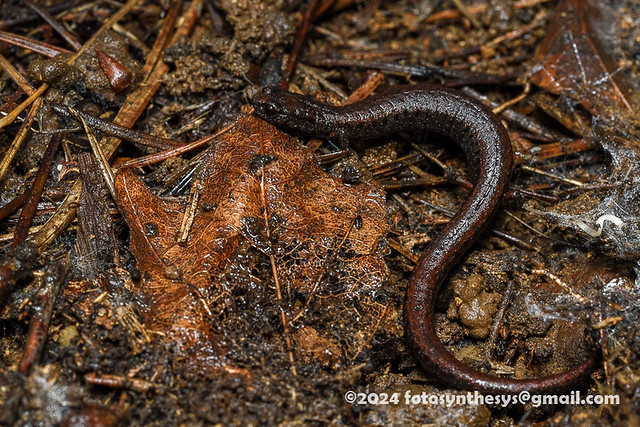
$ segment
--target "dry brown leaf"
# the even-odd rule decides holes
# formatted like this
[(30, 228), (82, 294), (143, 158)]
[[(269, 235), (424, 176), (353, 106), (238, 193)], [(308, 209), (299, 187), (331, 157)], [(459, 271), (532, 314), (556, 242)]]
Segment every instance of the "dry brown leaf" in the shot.
[(607, 5), (596, 0), (564, 0), (557, 9), (543, 41), (537, 49), (536, 58), (542, 68), (531, 76), (531, 82), (555, 94), (564, 95), (576, 100), (593, 115), (608, 120), (615, 120), (621, 116), (637, 119), (636, 110), (638, 99), (637, 89), (621, 71), (619, 66), (612, 58), (613, 44), (610, 38), (616, 34), (616, 19)]
[(221, 310), (217, 306), (225, 289), (211, 279), (225, 268), (228, 258), (244, 239), (261, 252), (277, 260), (279, 280), (289, 286), (312, 291), (323, 276), (326, 261), (338, 253), (351, 280), (348, 286), (352, 289), (381, 284), (387, 269), (376, 247), (388, 229), (384, 192), (372, 182), (349, 186), (321, 170), (312, 152), (295, 140), (262, 120), (250, 116), (239, 118), (234, 131), (223, 136), (205, 156), (197, 181), (200, 186), (195, 212), (186, 240), (180, 238), (190, 203), (164, 200), (156, 196), (128, 169), (116, 175), (116, 191), (119, 205), (130, 228), (131, 248), (142, 277), (137, 289), (141, 297), (141, 309), (147, 329), (166, 335), (182, 353), (212, 367), (220, 366), (223, 350), (214, 331), (214, 315)]
[(538, 48), (536, 57), (541, 67), (531, 77), (532, 82), (552, 93), (564, 96), (579, 103), (591, 116), (590, 122), (583, 119), (581, 110), (570, 111), (551, 114), (583, 137), (597, 141), (610, 155), (610, 168), (593, 185), (601, 184), (603, 190), (595, 194), (586, 193), (579, 205), (577, 199), (566, 202), (569, 211), (561, 204), (541, 214), (577, 231), (581, 237), (615, 258), (638, 259), (640, 220), (638, 183), (640, 179), (638, 168), (640, 155), (638, 110), (640, 91), (636, 82), (628, 78), (617, 60), (623, 56), (615, 51), (616, 41), (619, 37), (621, 17), (615, 15), (612, 5), (594, 0), (563, 0), (554, 14), (545, 38)]

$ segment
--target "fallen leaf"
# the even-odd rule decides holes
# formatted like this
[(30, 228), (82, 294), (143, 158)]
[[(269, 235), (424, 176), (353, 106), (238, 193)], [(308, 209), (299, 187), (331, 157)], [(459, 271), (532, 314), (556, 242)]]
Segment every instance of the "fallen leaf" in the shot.
[[(384, 192), (376, 184), (367, 182), (356, 185), (347, 185), (320, 169), (312, 152), (268, 123), (251, 116), (240, 117), (234, 130), (220, 138), (206, 154), (194, 185), (199, 185), (195, 201), (164, 200), (152, 194), (131, 170), (119, 171), (115, 181), (118, 203), (130, 228), (131, 249), (142, 277), (134, 292), (139, 293), (139, 304), (147, 329), (159, 333), (175, 344), (179, 353), (192, 359), (202, 366), (220, 367), (225, 350), (217, 333), (216, 313), (221, 312), (222, 295), (229, 290), (213, 280), (225, 267), (230, 256), (242, 241), (248, 241), (258, 250), (275, 261), (277, 279), (288, 288), (304, 289), (311, 295), (323, 277), (327, 262), (338, 256), (344, 267), (348, 290), (380, 286), (386, 275), (386, 267), (378, 250), (379, 242), (388, 230)], [(185, 223), (188, 227), (185, 239)]]
[(616, 60), (622, 56), (616, 52), (615, 40), (619, 38), (621, 17), (615, 15), (611, 4), (594, 0), (564, 0), (557, 8), (550, 23), (546, 36), (538, 48), (536, 58), (540, 64), (539, 68), (531, 77), (532, 82), (554, 94), (561, 95), (580, 104), (592, 117), (585, 116), (579, 109), (572, 111), (550, 113), (584, 138), (597, 142), (610, 155), (608, 173), (603, 173), (596, 182), (589, 183), (596, 189), (600, 184), (602, 191), (585, 193), (583, 197), (561, 203), (545, 212), (536, 211), (577, 232), (583, 239), (616, 258), (637, 260), (640, 255), (639, 187), (640, 131), (638, 111), (640, 93), (637, 83), (629, 78)]
[(557, 8), (550, 23), (545, 37), (537, 49), (536, 58), (541, 67), (530, 77), (533, 83), (557, 95), (564, 95), (576, 100), (594, 116), (613, 122), (623, 116), (637, 120), (638, 93), (637, 86), (627, 77), (613, 58), (614, 47), (612, 41), (618, 30), (616, 17), (610, 7), (597, 0), (565, 0)]

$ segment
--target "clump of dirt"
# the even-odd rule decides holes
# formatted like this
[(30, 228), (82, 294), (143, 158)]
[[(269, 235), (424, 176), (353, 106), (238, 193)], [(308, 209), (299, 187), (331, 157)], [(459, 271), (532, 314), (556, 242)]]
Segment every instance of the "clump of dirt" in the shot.
[(463, 278), (458, 278), (452, 282), (454, 293), (454, 298), (447, 312), (447, 317), (450, 319), (458, 318), (463, 325), (470, 336), (477, 339), (482, 339), (487, 337), (491, 325), (501, 299), (499, 294), (494, 292), (489, 293), (485, 291), (485, 283), (482, 276), (476, 274)]
[[(112, 31), (107, 31), (96, 41), (94, 49), (90, 49), (78, 58), (75, 64), (75, 66), (83, 71), (83, 81), (86, 88), (92, 95), (94, 100), (102, 103), (111, 104), (123, 99), (123, 97), (135, 90), (137, 82), (140, 80), (142, 68), (139, 62), (132, 58), (129, 46), (126, 39), (121, 35)], [(101, 65), (95, 48), (101, 50), (110, 56), (132, 75), (131, 82), (124, 90), (115, 90), (112, 86), (107, 75)]]
[(220, 5), (226, 13), (225, 18), (232, 28), (231, 35), (210, 32), (202, 35), (199, 41), (181, 44), (166, 50), (163, 57), (165, 62), (176, 68), (167, 77), (167, 91), (173, 95), (204, 92), (208, 90), (225, 89), (237, 90), (246, 86), (249, 79), (252, 65), (261, 63), (269, 53), (274, 53), (288, 44), (292, 38), (295, 21), (294, 16), (283, 11), (286, 5), (284, 1), (269, 2), (223, 1)]
[[(135, 89), (135, 85), (129, 85), (125, 91), (115, 91), (99, 62), (95, 49), (90, 49), (82, 54), (73, 65), (66, 64), (70, 54), (60, 54), (52, 58), (38, 58), (29, 63), (29, 75), (34, 82), (41, 83), (46, 83), (58, 89), (73, 89), (78, 93), (75, 98), (82, 98), (89, 94), (93, 100), (103, 103), (112, 104), (118, 100), (127, 93)], [(139, 79), (141, 68), (138, 62), (132, 59), (127, 42), (123, 37), (113, 31), (107, 31), (95, 42), (95, 47), (106, 53), (132, 74), (134, 82)]]
[(56, 57), (49, 59), (44, 58), (40, 59), (36, 59), (29, 64), (28, 72), (32, 80), (38, 83), (45, 83), (52, 86), (60, 88), (65, 88), (77, 82), (82, 76), (79, 70), (75, 67), (66, 63), (67, 59), (67, 55), (57, 55)]

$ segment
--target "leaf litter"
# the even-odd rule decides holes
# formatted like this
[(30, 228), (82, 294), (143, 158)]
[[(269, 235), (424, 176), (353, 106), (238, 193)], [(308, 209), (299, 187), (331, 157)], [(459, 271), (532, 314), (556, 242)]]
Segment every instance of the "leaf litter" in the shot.
[[(256, 250), (275, 259), (274, 277), (265, 279), (271, 282), (277, 281), (292, 296), (281, 309), (289, 311), (320, 310), (316, 305), (338, 304), (341, 297), (357, 299), (362, 309), (360, 322), (374, 323), (381, 313), (380, 304), (372, 297), (379, 291), (387, 276), (385, 263), (382, 257), (383, 239), (388, 229), (384, 193), (375, 183), (369, 182), (349, 186), (320, 169), (312, 152), (268, 123), (251, 116), (238, 118), (235, 128), (215, 142), (203, 159), (194, 184), (200, 187), (194, 212), (188, 213), (189, 203), (164, 200), (152, 194), (130, 169), (119, 172), (116, 178), (117, 199), (131, 230), (131, 250), (143, 279), (135, 291), (147, 329), (161, 334), (178, 348), (178, 353), (193, 360), (200, 368), (211, 369), (223, 363), (224, 353), (217, 337), (225, 328), (225, 318), (234, 315), (233, 303), (229, 297), (237, 285), (222, 274), (227, 266), (230, 256), (247, 242)], [(369, 337), (363, 336), (346, 345), (341, 351), (353, 357)], [(336, 289), (328, 292), (317, 285), (327, 276), (337, 276)], [(180, 237), (185, 215), (194, 215), (184, 239)], [(339, 323), (347, 320), (338, 315), (332, 321)], [(299, 324), (304, 325), (306, 320), (303, 313)], [(323, 328), (316, 333), (331, 333)], [(241, 270), (247, 266), (241, 264), (235, 267)], [(357, 217), (360, 227), (353, 226)]]
[[(386, 209), (383, 190), (371, 181), (337, 179), (320, 170), (311, 152), (256, 118), (241, 118), (235, 130), (195, 157), (199, 162), (176, 158), (161, 165), (142, 180), (137, 171), (121, 171), (116, 177), (118, 202), (127, 220), (134, 261), (123, 245), (127, 231), (115, 221), (116, 248), (111, 267), (90, 279), (77, 270), (59, 298), (42, 363), (25, 379), (3, 370), (0, 402), (24, 423), (89, 418), (115, 424), (114, 415), (134, 423), (298, 423), (304, 421), (377, 424), (430, 422), (461, 425), (540, 420), (559, 423), (579, 420), (597, 425), (604, 413), (608, 420), (633, 420), (637, 399), (637, 281), (632, 264), (617, 263), (601, 254), (636, 262), (636, 168), (634, 97), (624, 87), (625, 65), (606, 59), (615, 50), (593, 41), (605, 32), (610, 43), (619, 41), (597, 2), (568, 0), (559, 4), (567, 21), (553, 24), (533, 70), (546, 73), (533, 83), (559, 96), (567, 117), (588, 119), (586, 129), (568, 128), (582, 139), (600, 143), (608, 154), (606, 175), (595, 165), (600, 177), (561, 195), (581, 193), (553, 205), (528, 202), (533, 208), (518, 211), (539, 235), (549, 230), (545, 240), (498, 219), (497, 223), (537, 241), (548, 256), (519, 249), (494, 238), (485, 240), (453, 275), (453, 298), (445, 290), (436, 320), (443, 340), (467, 363), (520, 377), (570, 366), (588, 350), (582, 330), (590, 322), (601, 334), (605, 363), (590, 390), (614, 391), (625, 396), (621, 407), (538, 408), (523, 414), (480, 405), (476, 407), (346, 406), (341, 397), (345, 389), (443, 393), (420, 369), (402, 341), (400, 306), (411, 264), (443, 218), (398, 191), (391, 193)], [(235, 115), (244, 95), (237, 92), (250, 79), (277, 83), (279, 60), (296, 17), (284, 2), (272, 2), (256, 15), (248, 2), (218, 2), (200, 17), (208, 27), (164, 54), (171, 68), (154, 103), (174, 118), (157, 120), (153, 106), (143, 124), (158, 134), (173, 132), (172, 123), (189, 125), (179, 130), (196, 139)], [(460, 10), (448, 11), (440, 23), (417, 25), (413, 6), (398, 2), (399, 9), (386, 15), (376, 5), (350, 9), (317, 24), (327, 48), (366, 48), (383, 58), (416, 47), (418, 58), (438, 56), (457, 67), (513, 74), (511, 63), (530, 57), (530, 38), (541, 38), (545, 26), (527, 24), (544, 21), (545, 2), (493, 2), (483, 7), (491, 11), (480, 22), (487, 30), (466, 28)], [(74, 72), (70, 83), (47, 93), (56, 102), (80, 100), (84, 111), (101, 116), (117, 98), (106, 85), (86, 91)], [(3, 318), (9, 351), (2, 362), (10, 367), (21, 350), (22, 307), (37, 290), (29, 286), (15, 290)], [(292, 87), (310, 93), (335, 84), (336, 73), (301, 67)], [(157, 197), (174, 168), (194, 172), (188, 196)], [(66, 232), (54, 243), (90, 264), (92, 258), (73, 246), (74, 233), (86, 233), (84, 224)], [(428, 189), (429, 201), (454, 207), (465, 192)], [(390, 227), (392, 240), (412, 242), (404, 257), (392, 252), (386, 267), (381, 258), (388, 253), (384, 237)], [(498, 319), (491, 325), (473, 309), (486, 300)], [(25, 179), (13, 167), (5, 184), (13, 194)], [(73, 138), (64, 156), (87, 150), (82, 137)], [(30, 169), (37, 166), (38, 146), (19, 158)], [(341, 70), (348, 89), (364, 78), (357, 72)], [(161, 17), (163, 8), (147, 4), (141, 15)], [(540, 217), (576, 230), (575, 237), (556, 229)], [(451, 7), (448, 2), (424, 2), (420, 10)], [(96, 215), (119, 218), (109, 202)], [(473, 296), (457, 289), (472, 281), (478, 282)], [(578, 179), (582, 176), (562, 164), (558, 173)], [(100, 72), (92, 54), (88, 79)], [(256, 76), (256, 62), (272, 73)], [(63, 193), (70, 187), (65, 181), (52, 187)], [(470, 339), (489, 332), (487, 344)], [(147, 154), (127, 147), (117, 154)], [(202, 100), (215, 88), (215, 103)], [(504, 290), (511, 277), (516, 283), (511, 293)], [(340, 35), (352, 40), (349, 46), (339, 45)], [(265, 25), (279, 28), (263, 37)], [(117, 51), (127, 63), (126, 47)], [(500, 89), (490, 96), (500, 98), (505, 94)], [(15, 256), (2, 265), (17, 265)], [(587, 239), (593, 252), (582, 250)], [(523, 266), (538, 269), (527, 275)], [(407, 170), (397, 176), (412, 179)], [(1, 225), (12, 231), (12, 221)]]
[(603, 249), (611, 256), (636, 260), (640, 255), (640, 172), (638, 168), (640, 152), (639, 137), (640, 88), (635, 80), (629, 77), (612, 58), (611, 54), (617, 50), (615, 35), (621, 18), (616, 16), (609, 6), (593, 0), (566, 0), (559, 6), (545, 38), (538, 47), (537, 56), (540, 65), (530, 77), (532, 82), (552, 93), (572, 100), (592, 115), (591, 129), (585, 129), (582, 136), (597, 141), (610, 156), (609, 172), (589, 183), (593, 190), (580, 195), (580, 203), (573, 200), (566, 201), (547, 211), (543, 215), (581, 233), (585, 240)]

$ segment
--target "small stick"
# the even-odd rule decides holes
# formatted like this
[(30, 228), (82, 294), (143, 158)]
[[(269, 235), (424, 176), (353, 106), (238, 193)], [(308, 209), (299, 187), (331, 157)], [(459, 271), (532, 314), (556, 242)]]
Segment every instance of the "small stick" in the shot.
[(546, 144), (539, 147), (540, 149), (532, 155), (535, 160), (539, 162), (546, 159), (582, 152), (599, 148), (599, 144), (595, 140), (589, 139), (578, 139), (571, 141), (564, 141)]
[[(427, 23), (448, 19), (457, 19), (464, 15), (462, 13), (459, 9), (448, 9), (435, 13), (428, 17), (425, 21)], [(519, 0), (514, 2), (512, 6), (514, 10), (527, 8), (550, 1), (551, 0)], [(488, 2), (485, 3), (473, 4), (466, 8), (468, 13), (477, 14), (485, 12), (489, 6)]]
[(575, 180), (562, 177), (542, 170), (525, 165), (521, 165), (521, 169), (524, 170), (551, 178), (565, 183), (580, 187), (584, 185), (584, 183)]
[(7, 60), (4, 56), (0, 54), (0, 66), (8, 73), (11, 78), (23, 91), (29, 95), (31, 95), (35, 90), (26, 80)]
[(134, 168), (146, 166), (178, 155), (184, 153), (208, 143), (216, 138), (232, 129), (235, 125), (235, 122), (226, 126), (214, 134), (196, 141), (187, 144), (177, 148), (156, 153), (127, 161), (120, 166), (122, 168)]
[(16, 227), (12, 244), (12, 248), (15, 248), (26, 240), (28, 233), (47, 179), (51, 171), (56, 153), (63, 137), (62, 134), (54, 134), (49, 143), (45, 152), (34, 182), (27, 198)]
[(308, 33), (309, 27), (314, 15), (314, 12), (317, 6), (319, 0), (311, 0), (310, 4), (307, 7), (303, 20), (298, 29), (296, 36), (295, 43), (289, 55), (283, 78), (280, 84), (280, 88), (285, 90), (287, 89), (295, 68), (296, 63), (304, 42)]
[(519, 95), (517, 97), (513, 98), (506, 102), (493, 109), (493, 113), (497, 115), (506, 109), (512, 106), (525, 99), (528, 95), (530, 91), (530, 83), (526, 82), (523, 92)]
[[(183, 219), (177, 240), (178, 244), (183, 244), (187, 241), (191, 227), (192, 227), (195, 216), (197, 209), (198, 203), (200, 199), (200, 191), (201, 183), (200, 179), (195, 179), (192, 185), (190, 195), (191, 200), (184, 213)], [(205, 303), (205, 307), (208, 311), (208, 308)]]
[(4, 31), (0, 31), (0, 41), (1, 41), (10, 45), (21, 47), (32, 51), (49, 58), (52, 58), (62, 53), (70, 54), (72, 52), (68, 50), (23, 36), (10, 33)]
[(0, 162), (0, 181), (1, 181), (8, 168), (23, 142), (31, 126), (35, 117), (39, 110), (43, 100), (40, 98), (33, 103), (25, 120), (21, 126), (9, 149), (8, 149)]
[(107, 374), (98, 374), (93, 372), (91, 373), (87, 373), (84, 378), (86, 382), (90, 384), (119, 389), (130, 389), (139, 392), (145, 392), (156, 386), (154, 384), (145, 380), (137, 378), (131, 378), (119, 375)]
[(142, 145), (162, 150), (166, 150), (169, 147), (179, 147), (185, 145), (181, 142), (169, 139), (156, 137), (151, 135), (136, 131), (120, 125), (102, 120), (90, 115), (63, 105), (55, 104), (52, 107), (56, 112), (66, 116), (73, 116), (90, 127), (104, 132), (112, 136)]
[(41, 280), (43, 286), (37, 296), (39, 306), (32, 318), (27, 337), (25, 349), (19, 364), (18, 371), (26, 376), (35, 362), (36, 363), (43, 349), (47, 334), (56, 297), (59, 292), (61, 286), (65, 279), (69, 269), (70, 254), (67, 254), (64, 258), (56, 262), (47, 269)]
[(18, 209), (24, 204), (28, 197), (30, 192), (26, 191), (21, 194), (13, 199), (5, 205), (0, 208), (0, 221), (1, 221), (10, 215)]
[(48, 12), (36, 5), (27, 0), (23, 0), (24, 3), (35, 12), (51, 26), (72, 48), (76, 51), (80, 50), (82, 46), (78, 41), (74, 39), (68, 31), (51, 16)]
[(399, 253), (407, 259), (414, 264), (418, 264), (417, 263), (419, 259), (417, 255), (413, 254), (410, 250), (406, 248), (399, 242), (395, 239), (389, 238), (391, 239), (387, 239), (387, 244), (393, 249)]
[(67, 107), (72, 113), (78, 117), (84, 127), (92, 149), (98, 161), (99, 168), (103, 175), (106, 184), (113, 199), (116, 200), (116, 194), (114, 184), (114, 176), (112, 168), (109, 164), (108, 160), (91, 130), (82, 116), (79, 115), (76, 111), (69, 107)]
[(503, 321), (507, 309), (510, 303), (514, 288), (514, 280), (508, 280), (506, 288), (502, 296), (502, 300), (498, 310), (494, 317), (490, 330), (489, 337), (487, 341), (487, 345), (485, 349), (486, 355), (490, 360), (494, 358), (495, 345), (497, 340), (498, 332), (499, 328)]
[(161, 57), (161, 53), (166, 46), (168, 40), (174, 27), (174, 24), (178, 17), (183, 1), (181, 0), (177, 0), (164, 18), (162, 26), (155, 41), (147, 60), (143, 66), (142, 75), (145, 76), (144, 82), (147, 82), (151, 76), (151, 72)]
[(343, 105), (347, 105), (364, 99), (370, 95), (383, 83), (385, 79), (385, 75), (379, 72), (375, 71), (369, 75), (365, 81), (358, 88), (354, 90), (342, 104)]
[(593, 305), (593, 301), (582, 296), (573, 290), (571, 286), (565, 282), (559, 277), (546, 269), (532, 269), (531, 273), (535, 275), (542, 275), (552, 280), (562, 288), (566, 292), (572, 296), (581, 303), (586, 305), (588, 303)]

